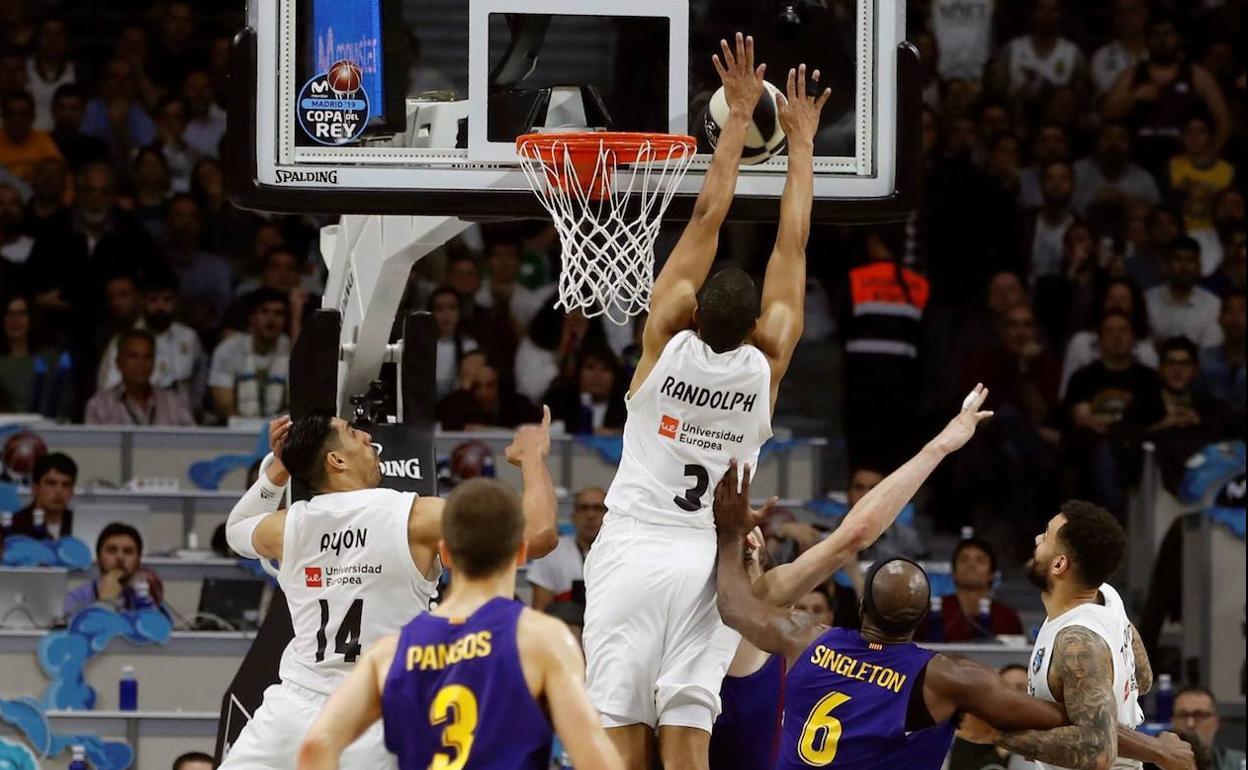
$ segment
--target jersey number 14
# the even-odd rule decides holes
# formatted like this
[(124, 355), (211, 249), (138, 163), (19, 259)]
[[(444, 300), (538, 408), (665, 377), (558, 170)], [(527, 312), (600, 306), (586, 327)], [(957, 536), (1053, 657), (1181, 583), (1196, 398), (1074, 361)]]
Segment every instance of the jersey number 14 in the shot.
[[(360, 642), (363, 606), (363, 599), (358, 598), (353, 601), (342, 619), (334, 636), (334, 653), (341, 655), (346, 663), (354, 663), (362, 650)], [(320, 625), (316, 635), (317, 645), (315, 660), (319, 663), (324, 661), (327, 647), (327, 629), (330, 619), (330, 610), (328, 601), (324, 599), (318, 600), (320, 609)]]

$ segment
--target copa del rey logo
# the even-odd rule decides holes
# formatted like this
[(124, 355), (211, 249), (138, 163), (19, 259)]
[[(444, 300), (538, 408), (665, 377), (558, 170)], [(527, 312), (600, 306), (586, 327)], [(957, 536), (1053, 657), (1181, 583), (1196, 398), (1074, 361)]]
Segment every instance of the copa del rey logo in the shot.
[(675, 439), (681, 422), (677, 419), (666, 415), (662, 415), (658, 433), (662, 436), (666, 437), (670, 439)]
[(323, 588), (323, 579), (321, 567), (305, 567), (305, 584), (307, 588)]
[(380, 460), (384, 449), (382, 444), (373, 443), (372, 445), (378, 456), (382, 474), (387, 477), (420, 480), (422, 479), (420, 462), (419, 458), (412, 458), (392, 460)]

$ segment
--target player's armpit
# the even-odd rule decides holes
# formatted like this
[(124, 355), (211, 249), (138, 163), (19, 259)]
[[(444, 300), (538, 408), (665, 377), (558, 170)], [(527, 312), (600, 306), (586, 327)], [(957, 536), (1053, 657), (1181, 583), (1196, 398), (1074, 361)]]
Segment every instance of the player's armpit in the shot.
[(398, 636), (392, 635), (381, 639), (368, 649), (351, 672), (328, 700), (308, 731), (299, 749), (298, 770), (336, 770), (343, 751), (381, 717), (381, 689), (385, 674), (395, 654)]
[(936, 656), (929, 662), (924, 679), (924, 697), (933, 718), (938, 722), (943, 721), (959, 711), (967, 712), (996, 728), (1005, 730), (1036, 729), (1046, 730), (1068, 724), (1065, 713), (1058, 705), (1030, 697), (1005, 685), (996, 671), (976, 661), (961, 656), (941, 654)]
[(422, 574), (429, 578), (442, 534), (442, 516), (445, 503), (444, 498), (420, 496), (415, 499), (409, 513), (408, 524), (408, 539), (413, 561)]
[(1153, 674), (1149, 657), (1146, 649), (1142, 642), (1138, 631), (1132, 623), (1131, 628), (1132, 649), (1135, 665), (1135, 676), (1137, 683), (1139, 695), (1143, 696), (1151, 690), (1153, 682)]
[(1078, 770), (1108, 770), (1117, 755), (1117, 737), (1116, 700), (1113, 690), (1113, 667), (1110, 649), (1098, 635), (1085, 627), (1070, 626), (1057, 633), (1049, 672), (1050, 688), (1064, 703), (1071, 726), (1042, 732), (1028, 731), (1002, 734), (996, 742), (998, 746), (1031, 759)]

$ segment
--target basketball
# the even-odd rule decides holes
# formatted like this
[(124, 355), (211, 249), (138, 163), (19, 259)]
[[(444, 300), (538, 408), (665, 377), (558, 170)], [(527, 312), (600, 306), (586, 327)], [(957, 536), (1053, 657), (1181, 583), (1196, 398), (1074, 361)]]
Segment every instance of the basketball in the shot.
[(362, 82), (362, 73), (359, 67), (351, 61), (342, 60), (333, 64), (328, 71), (326, 78), (331, 89), (338, 95), (352, 94), (360, 89)]
[[(777, 98), (782, 92), (769, 82), (764, 81), (765, 90), (754, 110), (751, 124), (748, 128), (741, 159), (741, 165), (751, 165), (763, 162), (785, 150), (786, 138), (778, 119)], [(716, 146), (721, 128), (728, 121), (729, 109), (722, 86), (715, 92), (706, 108), (704, 126), (706, 137), (712, 147)]]
[(2, 459), (4, 467), (7, 471), (9, 476), (22, 479), (29, 478), (37, 461), (47, 453), (47, 446), (39, 436), (33, 433), (22, 431), (11, 436), (5, 441), (2, 452)]

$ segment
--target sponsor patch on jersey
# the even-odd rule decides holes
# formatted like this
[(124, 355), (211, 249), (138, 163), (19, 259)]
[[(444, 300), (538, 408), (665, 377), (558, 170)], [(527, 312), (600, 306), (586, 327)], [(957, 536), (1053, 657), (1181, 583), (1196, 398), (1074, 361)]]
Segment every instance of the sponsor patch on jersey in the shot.
[(1042, 647), (1037, 649), (1032, 662), (1032, 670), (1034, 674), (1038, 674), (1040, 672), (1043, 662), (1046, 649)]
[(680, 420), (663, 414), (658, 432), (660, 435), (670, 439), (675, 439), (680, 425)]
[(307, 588), (319, 588), (323, 587), (323, 579), (321, 567), (305, 567), (305, 584)]

